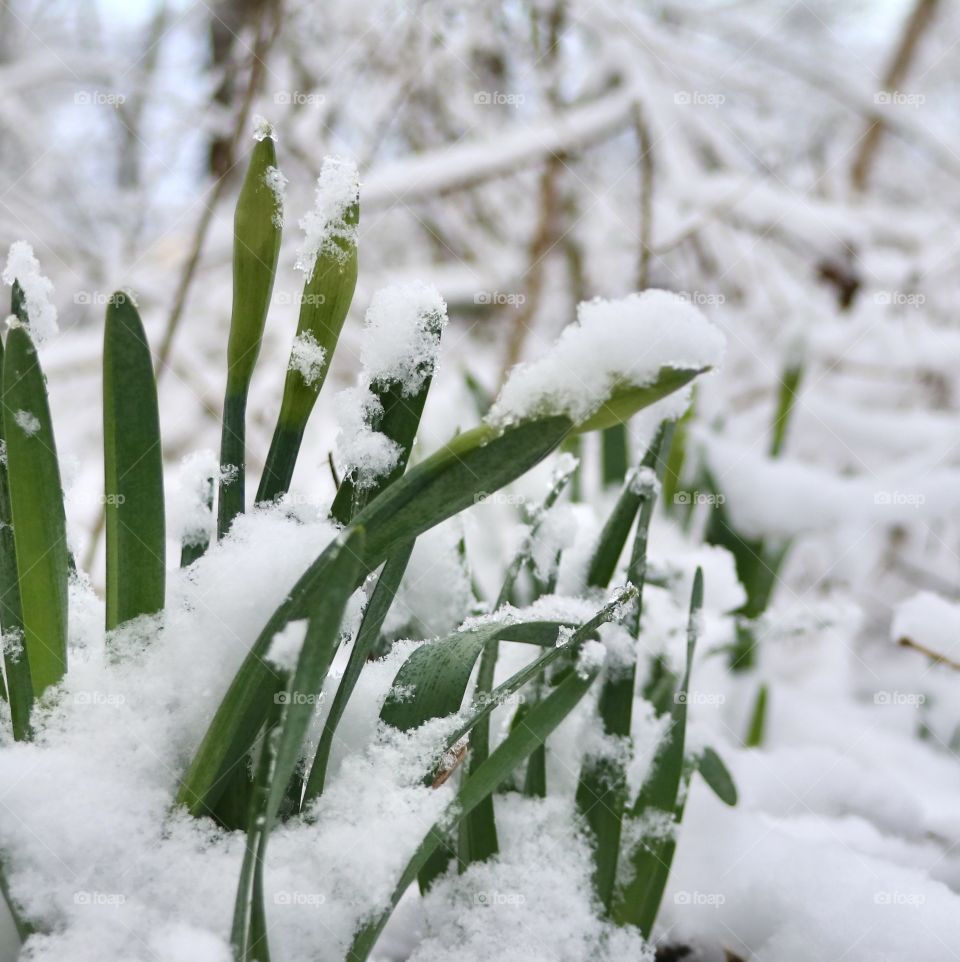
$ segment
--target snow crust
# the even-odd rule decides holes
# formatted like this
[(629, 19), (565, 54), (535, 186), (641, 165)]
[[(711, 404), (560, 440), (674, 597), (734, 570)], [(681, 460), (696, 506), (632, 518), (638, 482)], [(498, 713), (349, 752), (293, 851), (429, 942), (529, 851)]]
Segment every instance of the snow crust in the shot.
[(57, 311), (50, 299), (53, 293), (53, 284), (47, 277), (40, 273), (40, 266), (31, 246), (26, 241), (14, 241), (9, 248), (6, 264), (2, 274), (3, 282), (12, 286), (15, 280), (18, 281), (23, 291), (31, 334), (38, 343), (48, 340), (58, 333)]

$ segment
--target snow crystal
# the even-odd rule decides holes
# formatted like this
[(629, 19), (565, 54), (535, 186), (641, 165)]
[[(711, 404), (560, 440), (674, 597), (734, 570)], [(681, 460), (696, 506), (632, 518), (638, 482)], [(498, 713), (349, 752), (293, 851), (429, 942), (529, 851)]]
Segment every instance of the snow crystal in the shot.
[(41, 424), (38, 418), (32, 412), (22, 409), (15, 412), (14, 419), (23, 432), (29, 436), (35, 435), (41, 429)]
[(294, 339), (289, 362), (289, 369), (300, 373), (305, 383), (309, 386), (317, 382), (324, 372), (326, 359), (326, 350), (319, 345), (313, 333), (309, 331), (305, 331)]
[(302, 647), (307, 633), (308, 621), (304, 619), (287, 622), (283, 629), (275, 634), (266, 653), (266, 659), (283, 671), (292, 673), (296, 669)]
[(297, 254), (296, 267), (305, 273), (308, 280), (312, 277), (317, 258), (321, 255), (328, 255), (342, 262), (348, 254), (338, 242), (345, 242), (345, 246), (355, 245), (357, 240), (357, 226), (346, 221), (349, 210), (359, 200), (359, 181), (357, 167), (352, 161), (327, 156), (324, 160), (317, 183), (314, 208), (301, 219), (300, 226), (305, 232), (305, 238)]
[(23, 292), (31, 333), (39, 343), (58, 333), (57, 312), (50, 300), (53, 290), (53, 284), (49, 279), (40, 273), (40, 266), (31, 246), (24, 241), (16, 241), (11, 245), (2, 278), (6, 284), (11, 285), (17, 280)]
[(336, 440), (336, 445), (339, 461), (345, 471), (350, 473), (358, 488), (369, 487), (375, 484), (377, 479), (390, 472), (397, 464), (400, 454), (400, 447), (385, 435), (375, 430), (371, 425), (382, 413), (382, 407), (377, 397), (366, 387), (360, 386), (343, 390), (335, 397), (335, 409), (340, 430)]
[(273, 219), (274, 226), (282, 229), (284, 220), (284, 211), (288, 179), (279, 169), (273, 166), (268, 166), (265, 172), (264, 179), (266, 186), (273, 192), (275, 199), (275, 211)]
[(272, 124), (266, 118), (258, 114), (253, 117), (253, 138), (259, 142), (268, 138), (274, 141), (277, 140), (276, 132)]
[(361, 360), (365, 374), (370, 384), (400, 383), (404, 396), (412, 396), (419, 391), (426, 377), (433, 373), (439, 351), (441, 333), (447, 322), (447, 305), (437, 290), (430, 284), (414, 282), (379, 289), (374, 295), (367, 313), (361, 348)]
[(615, 301), (595, 300), (580, 304), (577, 323), (566, 328), (553, 348), (538, 360), (515, 367), (488, 416), (493, 424), (504, 424), (546, 414), (564, 414), (579, 424), (598, 411), (618, 385), (641, 387), (651, 384), (663, 366), (696, 369), (717, 365), (724, 351), (724, 336), (690, 303), (667, 291), (651, 290)]

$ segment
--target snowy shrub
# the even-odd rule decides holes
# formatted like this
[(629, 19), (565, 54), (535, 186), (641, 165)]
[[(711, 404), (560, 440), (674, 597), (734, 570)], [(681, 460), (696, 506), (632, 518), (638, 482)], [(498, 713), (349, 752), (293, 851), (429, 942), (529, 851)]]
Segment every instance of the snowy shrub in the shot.
[[(180, 570), (169, 570), (158, 402), (149, 346), (133, 296), (119, 291), (107, 304), (103, 357), (106, 595), (104, 609), (68, 551), (55, 434), (35, 341), (55, 330), (46, 283), (29, 248), (15, 244), (4, 278), (13, 286), (2, 372), (4, 460), (0, 466), (0, 618), (3, 630), (4, 732), (0, 755), (5, 817), (0, 825), (3, 893), (30, 959), (367, 959), (374, 950), (423, 960), (481, 953), (497, 932), (505, 957), (596, 958), (651, 958), (649, 938), (666, 886), (692, 773), (697, 770), (727, 805), (737, 793), (716, 751), (686, 738), (695, 644), (705, 631), (715, 643), (733, 636), (730, 598), (711, 603), (697, 559), (647, 580), (647, 540), (677, 420), (688, 405), (687, 385), (721, 360), (724, 339), (691, 304), (662, 291), (585, 304), (550, 352), (514, 370), (484, 420), (431, 453), (411, 458), (447, 320), (444, 299), (427, 283), (398, 284), (374, 295), (367, 314), (358, 384), (337, 397), (340, 483), (334, 500), (317, 515), (297, 508), (288, 495), (300, 445), (325, 380), (356, 287), (359, 204), (357, 168), (343, 160), (325, 162), (298, 259), (306, 281), (277, 424), (253, 507), (246, 498), (246, 400), (267, 318), (280, 247), (284, 185), (272, 129), (261, 120), (236, 210), (232, 310), (219, 469), (199, 454), (190, 462)], [(602, 517), (569, 495), (582, 467), (565, 448), (586, 432), (619, 426), (645, 408), (648, 449)], [(541, 503), (527, 510), (515, 553), (490, 601), (475, 584), (460, 514), (491, 509), (496, 535), (509, 540), (517, 527), (495, 498), (543, 461), (553, 469)], [(388, 925), (406, 893), (419, 885), (429, 930), (419, 946), (391, 949)], [(396, 638), (388, 626), (438, 624), (441, 635), (423, 640)]]

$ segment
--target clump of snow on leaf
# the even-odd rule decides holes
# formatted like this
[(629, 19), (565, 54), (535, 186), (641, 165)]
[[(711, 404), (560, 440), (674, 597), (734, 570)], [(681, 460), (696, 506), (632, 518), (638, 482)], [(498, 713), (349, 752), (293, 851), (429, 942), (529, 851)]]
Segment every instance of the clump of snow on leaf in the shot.
[(348, 223), (347, 219), (350, 208), (359, 201), (359, 178), (357, 168), (353, 161), (328, 156), (323, 163), (316, 187), (314, 208), (301, 219), (300, 226), (306, 235), (297, 255), (296, 267), (307, 275), (308, 280), (312, 277), (317, 258), (323, 255), (330, 256), (341, 263), (346, 259), (349, 246), (357, 244), (357, 225)]
[(376, 292), (367, 313), (360, 349), (362, 367), (357, 386), (341, 392), (335, 402), (340, 430), (337, 441), (337, 449), (341, 465), (353, 478), (358, 487), (369, 487), (395, 467), (401, 454), (397, 444), (375, 429), (383, 413), (382, 405), (372, 389), (385, 390), (397, 384), (406, 398), (418, 392), (436, 367), (442, 331), (446, 323), (446, 304), (433, 286), (417, 282), (407, 284), (387, 287)]
[(305, 331), (293, 341), (289, 363), (289, 369), (298, 372), (308, 386), (316, 383), (323, 373), (326, 360), (326, 350), (320, 346), (312, 332)]
[(378, 478), (388, 473), (396, 466), (400, 455), (400, 447), (385, 435), (375, 430), (372, 426), (383, 413), (382, 405), (377, 397), (365, 385), (340, 391), (335, 400), (335, 408), (340, 430), (336, 443), (339, 462), (345, 471), (351, 475), (356, 486), (361, 488), (374, 486)]
[(718, 364), (722, 356), (725, 342), (722, 334), (690, 303), (670, 292), (653, 290), (614, 301), (598, 299), (580, 304), (577, 323), (567, 327), (554, 347), (539, 360), (517, 366), (511, 373), (488, 417), (495, 424), (506, 424), (537, 416), (564, 415), (579, 424), (601, 409), (619, 387), (641, 388), (654, 383), (662, 367), (697, 370)]
[(14, 417), (15, 422), (22, 431), (29, 436), (33, 436), (40, 430), (41, 424), (38, 418), (32, 412), (22, 409), (16, 411)]
[(399, 384), (405, 397), (412, 396), (420, 390), (425, 379), (433, 373), (438, 358), (441, 334), (447, 322), (447, 305), (434, 286), (420, 282), (385, 287), (375, 293), (367, 313), (361, 348), (361, 361), (366, 375), (371, 383)]
[(275, 211), (273, 219), (274, 225), (279, 228), (283, 226), (286, 189), (289, 179), (276, 167), (270, 166), (265, 171), (264, 180), (267, 187), (273, 192), (275, 200)]
[(22, 288), (31, 334), (39, 342), (48, 339), (58, 333), (57, 312), (50, 300), (53, 290), (53, 284), (48, 278), (40, 273), (40, 266), (31, 246), (26, 241), (15, 241), (10, 247), (5, 268), (2, 274), (3, 281), (11, 286), (16, 280)]
[(275, 129), (271, 123), (261, 115), (257, 114), (253, 120), (253, 138), (259, 142), (268, 138), (274, 141), (277, 140)]

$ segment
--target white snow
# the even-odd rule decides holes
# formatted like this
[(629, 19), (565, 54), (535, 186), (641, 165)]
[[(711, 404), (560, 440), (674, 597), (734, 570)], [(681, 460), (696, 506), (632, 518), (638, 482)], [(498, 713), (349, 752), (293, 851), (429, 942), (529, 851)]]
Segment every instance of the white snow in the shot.
[(382, 414), (382, 407), (377, 397), (367, 387), (360, 386), (343, 390), (336, 396), (335, 405), (339, 429), (336, 444), (338, 460), (344, 471), (351, 473), (358, 488), (370, 487), (397, 464), (400, 454), (399, 446), (385, 435), (373, 429), (370, 424)]
[(508, 379), (488, 417), (494, 423), (503, 424), (543, 415), (562, 414), (579, 424), (598, 411), (618, 386), (644, 387), (652, 383), (663, 367), (702, 369), (718, 364), (724, 351), (724, 337), (694, 305), (667, 291), (652, 290), (615, 301), (597, 299), (580, 305), (577, 323), (565, 328), (555, 346), (537, 360), (517, 366)]
[(266, 659), (281, 670), (290, 673), (295, 672), (306, 635), (308, 627), (308, 620), (295, 620), (290, 622), (279, 632), (274, 635), (266, 654)]
[(432, 285), (419, 282), (383, 287), (375, 293), (366, 314), (360, 357), (369, 384), (398, 383), (407, 398), (417, 393), (425, 380), (435, 369), (439, 355), (441, 334), (447, 322), (447, 304)]
[(16, 279), (23, 291), (31, 333), (37, 342), (42, 342), (54, 336), (59, 330), (57, 322), (57, 310), (50, 300), (53, 293), (53, 284), (48, 278), (40, 273), (40, 266), (31, 246), (26, 241), (15, 241), (10, 247), (2, 278), (5, 283), (12, 286)]
[(327, 358), (325, 349), (319, 345), (313, 333), (309, 331), (305, 331), (294, 339), (289, 362), (289, 369), (298, 372), (308, 386), (314, 384), (322, 375), (325, 369)]
[(273, 192), (275, 199), (275, 211), (273, 220), (275, 227), (282, 228), (284, 223), (284, 213), (286, 198), (286, 190), (288, 183), (287, 177), (276, 167), (268, 166), (264, 175), (265, 185)]
[(355, 163), (349, 160), (328, 156), (323, 163), (316, 187), (314, 208), (300, 220), (300, 226), (306, 235), (297, 255), (296, 267), (304, 272), (308, 280), (312, 277), (318, 255), (329, 256), (342, 262), (346, 257), (346, 252), (339, 242), (348, 246), (357, 244), (357, 226), (347, 223), (346, 218), (351, 206), (357, 203), (359, 195), (359, 176)]
[(916, 594), (902, 602), (896, 607), (891, 629), (891, 639), (896, 642), (906, 639), (924, 647), (932, 653), (956, 660), (960, 657), (960, 606), (928, 591)]
[(15, 411), (14, 417), (15, 423), (26, 435), (31, 436), (35, 435), (41, 428), (41, 424), (36, 415), (29, 411), (22, 409)]

